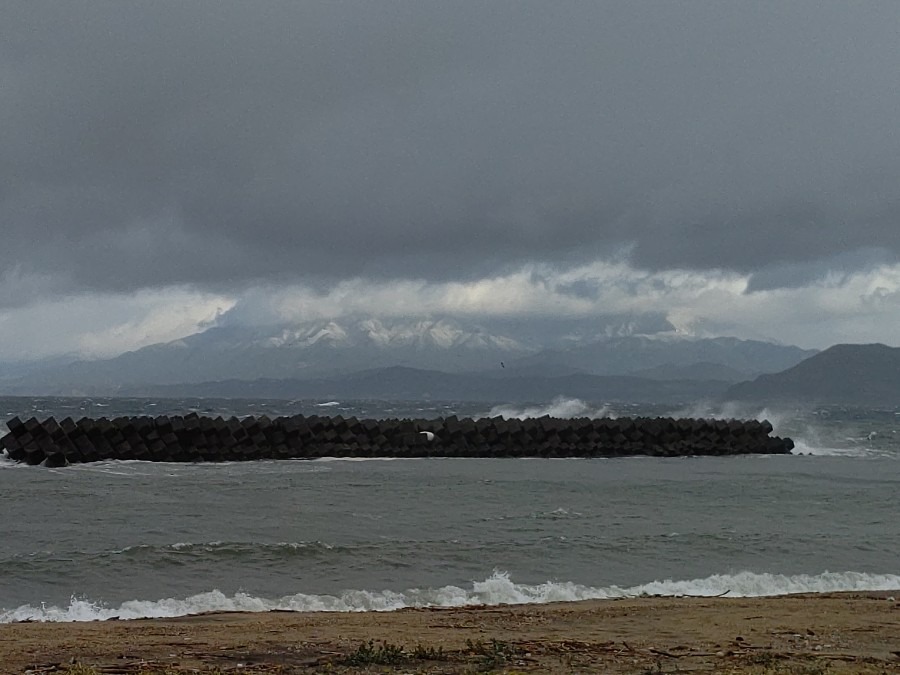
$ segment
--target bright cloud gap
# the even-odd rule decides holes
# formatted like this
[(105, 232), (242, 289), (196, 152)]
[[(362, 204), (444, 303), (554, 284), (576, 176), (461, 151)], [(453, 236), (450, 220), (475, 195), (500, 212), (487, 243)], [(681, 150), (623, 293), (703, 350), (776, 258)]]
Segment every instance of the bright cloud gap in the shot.
[(699, 271), (676, 269), (648, 272), (623, 261), (597, 261), (568, 269), (538, 264), (526, 265), (505, 274), (473, 280), (436, 283), (411, 279), (380, 281), (362, 278), (346, 279), (324, 290), (307, 285), (257, 286), (237, 292), (212, 293), (184, 286), (139, 291), (131, 294), (83, 294), (22, 307), (11, 307), (0, 312), (0, 359), (23, 360), (68, 354), (99, 358), (198, 333), (212, 325), (266, 326), (373, 316), (382, 318), (421, 317), (560, 319), (654, 314), (665, 317), (681, 335), (729, 335), (822, 348), (838, 342), (892, 342), (900, 327), (900, 264), (884, 264), (859, 271), (827, 274), (804, 286), (750, 291), (749, 276), (721, 270)]

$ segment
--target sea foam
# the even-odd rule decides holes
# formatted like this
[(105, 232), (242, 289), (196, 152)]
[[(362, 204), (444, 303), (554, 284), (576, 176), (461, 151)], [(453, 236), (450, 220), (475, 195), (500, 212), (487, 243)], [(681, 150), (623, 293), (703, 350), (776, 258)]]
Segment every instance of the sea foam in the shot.
[(26, 466), (9, 458), (9, 457), (5, 450), (1, 450), (0, 453), (0, 469), (9, 468), (13, 468), (17, 467)]
[(215, 590), (180, 599), (171, 598), (154, 601), (130, 600), (114, 608), (74, 596), (68, 606), (26, 605), (0, 612), (0, 624), (26, 620), (52, 622), (173, 617), (215, 611), (263, 612), (273, 610), (324, 612), (390, 611), (408, 607), (461, 607), (475, 605), (517, 604), (636, 597), (643, 595), (757, 597), (799, 593), (853, 591), (890, 591), (900, 589), (900, 575), (853, 572), (826, 572), (815, 575), (786, 575), (746, 572), (710, 576), (702, 579), (657, 581), (630, 587), (609, 586), (595, 587), (568, 582), (550, 582), (534, 585), (514, 583), (506, 572), (495, 571), (490, 577), (467, 588), (450, 585), (434, 589), (411, 589), (403, 592), (354, 590), (335, 595), (294, 594), (275, 599), (263, 598), (240, 592), (230, 596)]
[(546, 415), (553, 417), (569, 419), (579, 417), (600, 418), (615, 416), (607, 405), (599, 408), (593, 408), (580, 399), (557, 396), (553, 401), (546, 405), (540, 406), (518, 407), (510, 405), (502, 405), (494, 406), (484, 417), (492, 417), (501, 416), (507, 419), (518, 419), (537, 418)]
[(796, 443), (792, 454), (799, 455), (806, 455), (867, 458), (872, 457), (897, 457), (895, 452), (878, 451), (865, 442), (872, 438), (836, 438), (810, 420), (809, 410), (779, 410), (774, 408), (753, 406), (745, 403), (733, 402), (714, 404), (701, 402), (673, 411), (670, 415), (678, 417), (722, 419), (755, 419), (760, 421), (767, 420), (773, 425), (774, 435), (790, 437)]

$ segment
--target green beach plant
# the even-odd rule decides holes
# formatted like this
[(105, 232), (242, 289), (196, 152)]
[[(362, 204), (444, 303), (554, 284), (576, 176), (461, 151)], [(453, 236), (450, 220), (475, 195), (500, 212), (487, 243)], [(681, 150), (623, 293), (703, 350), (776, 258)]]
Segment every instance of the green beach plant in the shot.
[(470, 653), (479, 657), (481, 667), (487, 671), (493, 670), (507, 665), (520, 655), (520, 651), (516, 646), (504, 641), (493, 639), (486, 643), (480, 640), (474, 641), (469, 639), (465, 642)]
[(406, 661), (409, 657), (402, 646), (386, 642), (376, 643), (373, 639), (361, 644), (343, 660), (343, 664), (353, 666), (382, 665), (396, 665)]

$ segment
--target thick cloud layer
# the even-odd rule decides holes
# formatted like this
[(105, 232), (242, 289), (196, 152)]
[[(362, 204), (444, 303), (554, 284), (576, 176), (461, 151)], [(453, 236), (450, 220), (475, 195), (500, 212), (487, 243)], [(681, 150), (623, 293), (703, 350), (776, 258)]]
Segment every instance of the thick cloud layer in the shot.
[(340, 322), (373, 316), (386, 320), (425, 316), (457, 318), (530, 343), (572, 332), (596, 336), (611, 327), (615, 332), (626, 323), (636, 332), (674, 331), (683, 336), (733, 335), (737, 337), (780, 341), (820, 349), (839, 342), (883, 342), (896, 345), (900, 329), (900, 264), (872, 265), (862, 272), (832, 272), (809, 283), (793, 283), (788, 287), (749, 291), (749, 274), (664, 270), (650, 273), (623, 263), (592, 263), (559, 269), (544, 265), (529, 265), (502, 274), (461, 282), (396, 281), (348, 278), (323, 289), (301, 284), (280, 284), (252, 288), (238, 294), (215, 294), (175, 287), (124, 294), (83, 293), (15, 308), (0, 308), (0, 377), (4, 362), (65, 355), (101, 357), (198, 332), (212, 325), (250, 327), (276, 335), (283, 325)]
[(486, 277), (533, 261), (575, 266), (625, 251), (637, 269), (724, 269), (751, 276), (750, 289), (796, 286), (848, 264), (891, 264), (900, 252), (900, 141), (895, 114), (900, 108), (900, 4), (893, 2), (580, 2), (496, 1), (485, 3), (154, 1), (144, 2), (9, 0), (0, 19), (0, 262), (4, 281), (3, 304), (79, 288), (114, 293), (186, 283), (218, 293), (255, 283), (295, 281), (327, 287), (345, 277), (449, 281)]

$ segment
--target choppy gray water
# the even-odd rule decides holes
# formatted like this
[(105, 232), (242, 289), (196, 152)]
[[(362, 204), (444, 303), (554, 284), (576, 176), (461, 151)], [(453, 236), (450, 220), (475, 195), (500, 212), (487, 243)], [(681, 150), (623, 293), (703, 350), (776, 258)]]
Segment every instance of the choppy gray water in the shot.
[(770, 418), (779, 433), (794, 436), (803, 455), (776, 457), (569, 460), (469, 459), (262, 462), (218, 464), (99, 463), (56, 469), (17, 466), (0, 459), (0, 621), (177, 615), (213, 609), (287, 609), (352, 610), (494, 602), (536, 602), (641, 593), (763, 595), (805, 590), (900, 589), (900, 422), (897, 411), (832, 409), (810, 411), (611, 409), (560, 400), (546, 409), (490, 411), (470, 404), (396, 405), (374, 402), (161, 401), (132, 400), (0, 399), (0, 412), (37, 417), (201, 412), (216, 415), (320, 413), (381, 417), (506, 414), (666, 414)]

